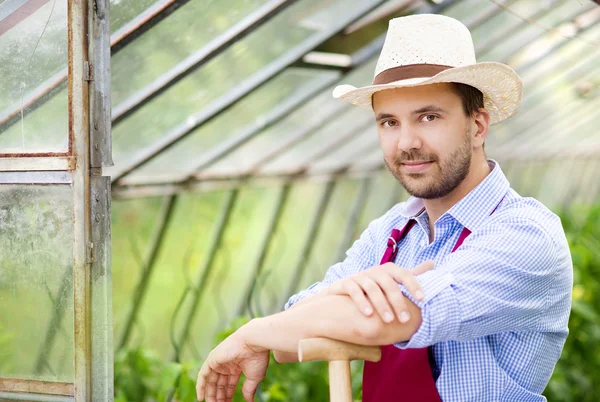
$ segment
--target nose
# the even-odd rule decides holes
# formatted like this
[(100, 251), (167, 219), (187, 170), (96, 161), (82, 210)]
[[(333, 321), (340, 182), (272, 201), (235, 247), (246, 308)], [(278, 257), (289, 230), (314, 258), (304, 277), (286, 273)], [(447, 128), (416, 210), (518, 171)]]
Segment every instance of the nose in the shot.
[(399, 130), (398, 144), (397, 145), (397, 149), (408, 153), (415, 149), (419, 150), (422, 146), (422, 142), (415, 130), (408, 127)]

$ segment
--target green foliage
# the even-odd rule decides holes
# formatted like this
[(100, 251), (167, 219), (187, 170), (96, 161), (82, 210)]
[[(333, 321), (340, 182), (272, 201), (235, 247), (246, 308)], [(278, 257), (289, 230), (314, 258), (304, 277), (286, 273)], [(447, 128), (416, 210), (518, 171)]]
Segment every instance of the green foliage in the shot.
[[(115, 402), (178, 401), (187, 402), (196, 401), (195, 394), (196, 376), (200, 366), (197, 362), (184, 364), (164, 362), (152, 353), (137, 348), (119, 352), (115, 358)], [(326, 362), (318, 362), (287, 364), (279, 364), (272, 357), (265, 379), (259, 388), (256, 400), (264, 402), (309, 401), (325, 401), (329, 399), (328, 370)], [(355, 391), (355, 399), (360, 400), (362, 370), (359, 364), (353, 366), (352, 384)], [(215, 341), (216, 345), (248, 321), (245, 317), (234, 321), (230, 327), (219, 334)], [(241, 391), (242, 376), (234, 398), (234, 402), (243, 402)]]
[[(569, 323), (570, 333), (545, 394), (550, 402), (595, 401), (600, 393), (600, 277), (600, 205), (589, 209), (572, 209), (562, 214), (563, 225), (570, 245), (574, 267), (573, 306)], [(170, 399), (186, 402), (195, 400), (195, 381), (200, 362), (193, 362), (184, 364), (166, 363), (150, 353), (137, 349), (133, 349), (118, 354), (115, 360), (115, 389), (116, 401), (165, 401)], [(258, 391), (256, 400), (264, 402), (293, 401), (329, 401), (327, 366), (324, 362), (293, 364), (278, 364), (272, 357), (266, 377)], [(352, 381), (356, 399), (360, 401), (362, 365), (355, 362)], [(248, 318), (238, 318), (229, 328), (218, 335), (215, 344), (221, 341), (246, 322)], [(239, 385), (234, 401), (243, 402)]]
[(166, 401), (171, 399), (181, 401), (196, 401), (195, 392), (195, 376), (197, 364), (182, 364), (163, 361), (150, 352), (135, 348), (117, 353), (115, 357), (115, 402), (121, 402), (134, 401), (138, 402), (151, 401)]
[(570, 332), (560, 359), (545, 393), (550, 401), (581, 402), (597, 400), (600, 393), (600, 258), (600, 205), (590, 208), (574, 208), (562, 214), (563, 225), (569, 242), (574, 268), (573, 302), (569, 325)]

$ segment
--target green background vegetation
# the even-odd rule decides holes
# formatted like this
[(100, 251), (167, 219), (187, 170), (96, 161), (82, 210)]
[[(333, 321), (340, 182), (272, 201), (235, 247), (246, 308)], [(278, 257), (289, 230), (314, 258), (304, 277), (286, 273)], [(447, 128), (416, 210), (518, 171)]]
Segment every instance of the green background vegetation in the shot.
[[(600, 395), (600, 301), (598, 296), (600, 284), (600, 206), (586, 207), (573, 206), (560, 214), (570, 244), (574, 265), (573, 307), (569, 324), (570, 332), (563, 353), (545, 393), (550, 401), (594, 401), (596, 395)], [(195, 377), (202, 360), (191, 356), (182, 363), (168, 362), (162, 357), (168, 355), (166, 351), (148, 347), (165, 325), (156, 314), (149, 314), (147, 321), (153, 324), (143, 330), (147, 336), (118, 352), (115, 364), (115, 390), (120, 401), (163, 400), (170, 398), (193, 401)], [(327, 366), (323, 363), (311, 363), (282, 365), (273, 361), (259, 392), (263, 401), (314, 401), (327, 400)], [(226, 326), (217, 331), (219, 319), (202, 313), (199, 318), (204, 322), (193, 333), (193, 340), (205, 353), (229, 332), (243, 324), (249, 317), (235, 318), (232, 314)], [(231, 232), (250, 233), (241, 228), (242, 223), (248, 224), (248, 216), (240, 212), (239, 217), (231, 222)], [(159, 277), (154, 279), (158, 282), (164, 282), (171, 272), (180, 270), (172, 260), (172, 266), (161, 266)], [(360, 394), (361, 364), (353, 365), (353, 382), (357, 398)], [(178, 240), (173, 239), (171, 244), (180, 244), (182, 248), (190, 236), (182, 229), (175, 229)], [(157, 305), (173, 303), (168, 291), (152, 303)], [(233, 285), (225, 293), (224, 304), (233, 299), (237, 287)], [(252, 189), (253, 196), (248, 195), (248, 203), (259, 202), (261, 190)], [(313, 264), (307, 272), (314, 279), (318, 279), (322, 272)], [(288, 250), (288, 258), (276, 259), (278, 263), (288, 265), (294, 248)], [(344, 196), (344, 190), (351, 193), (353, 183), (349, 182), (346, 188), (341, 187), (338, 196)], [(118, 220), (121, 215), (120, 205), (115, 210), (114, 219)], [(215, 309), (210, 299), (204, 299), (203, 303)], [(367, 204), (367, 209), (376, 210), (377, 205)], [(183, 254), (182, 251), (169, 250), (169, 254)], [(291, 213), (300, 221), (307, 217)], [(324, 256), (319, 257), (317, 249), (317, 260), (328, 261)], [(339, 215), (337, 221), (341, 224), (343, 216)], [(262, 190), (264, 196), (269, 190)], [(290, 209), (297, 211), (293, 204)], [(305, 199), (312, 198), (307, 193)], [(116, 287), (115, 298), (119, 292)], [(122, 266), (123, 260), (116, 265)], [(286, 299), (280, 295), (279, 300)]]

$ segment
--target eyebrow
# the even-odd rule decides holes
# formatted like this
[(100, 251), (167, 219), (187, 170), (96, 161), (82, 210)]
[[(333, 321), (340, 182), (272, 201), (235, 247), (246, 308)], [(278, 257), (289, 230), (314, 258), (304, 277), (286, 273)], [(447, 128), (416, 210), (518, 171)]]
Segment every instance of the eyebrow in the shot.
[[(437, 106), (433, 105), (428, 105), (411, 112), (412, 115), (416, 115), (425, 113), (430, 112), (434, 112), (441, 113), (445, 112), (445, 110)], [(396, 118), (396, 116), (392, 114), (388, 113), (379, 113), (376, 117), (376, 121), (378, 121), (389, 118)]]
[(428, 105), (424, 107), (423, 107), (412, 112), (411, 114), (415, 115), (416, 114), (421, 114), (429, 112), (436, 112), (440, 113), (445, 112), (445, 110), (437, 106), (433, 105)]
[(386, 113), (379, 113), (376, 117), (376, 121), (378, 121), (389, 118), (394, 118), (396, 117), (392, 114)]

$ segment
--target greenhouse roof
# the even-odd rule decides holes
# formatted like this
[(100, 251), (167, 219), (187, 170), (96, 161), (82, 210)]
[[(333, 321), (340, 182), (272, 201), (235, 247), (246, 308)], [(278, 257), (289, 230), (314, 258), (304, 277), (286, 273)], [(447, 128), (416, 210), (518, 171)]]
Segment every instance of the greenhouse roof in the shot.
[[(149, 0), (111, 1), (111, 39), (112, 145), (114, 165), (105, 170), (112, 178), (115, 197), (134, 197), (231, 186), (252, 182), (326, 178), (335, 175), (365, 176), (384, 168), (371, 113), (332, 98), (332, 88), (341, 82), (360, 86), (370, 83), (390, 17), (419, 13), (439, 13), (459, 19), (471, 30), (478, 60), (504, 62), (516, 70), (524, 81), (524, 98), (518, 115), (492, 128), (486, 148), (490, 157), (500, 161), (508, 175), (519, 171), (519, 181), (538, 182), (542, 171), (546, 180), (565, 180), (564, 194), (577, 190), (584, 197), (594, 197), (598, 190), (595, 175), (584, 174), (600, 167), (600, 137), (595, 119), (599, 96), (600, 7), (590, 0), (438, 0), (265, 0), (225, 1)], [(47, 18), (46, 38), (55, 34), (50, 23), (66, 12), (57, 5), (49, 18), (44, 11), (55, 3), (37, 0), (27, 15), (0, 15), (0, 49), (19, 35), (24, 48), (23, 59), (0, 60), (4, 64), (45, 61), (44, 66), (28, 83), (9, 73), (0, 77), (0, 87), (7, 96), (0, 98), (0, 152), (15, 154), (62, 153), (69, 147), (63, 130), (64, 118), (54, 123), (51, 116), (65, 103), (67, 71), (42, 47), (36, 48), (40, 33), (19, 22)], [(4, 0), (5, 6), (20, 6), (27, 0)]]

